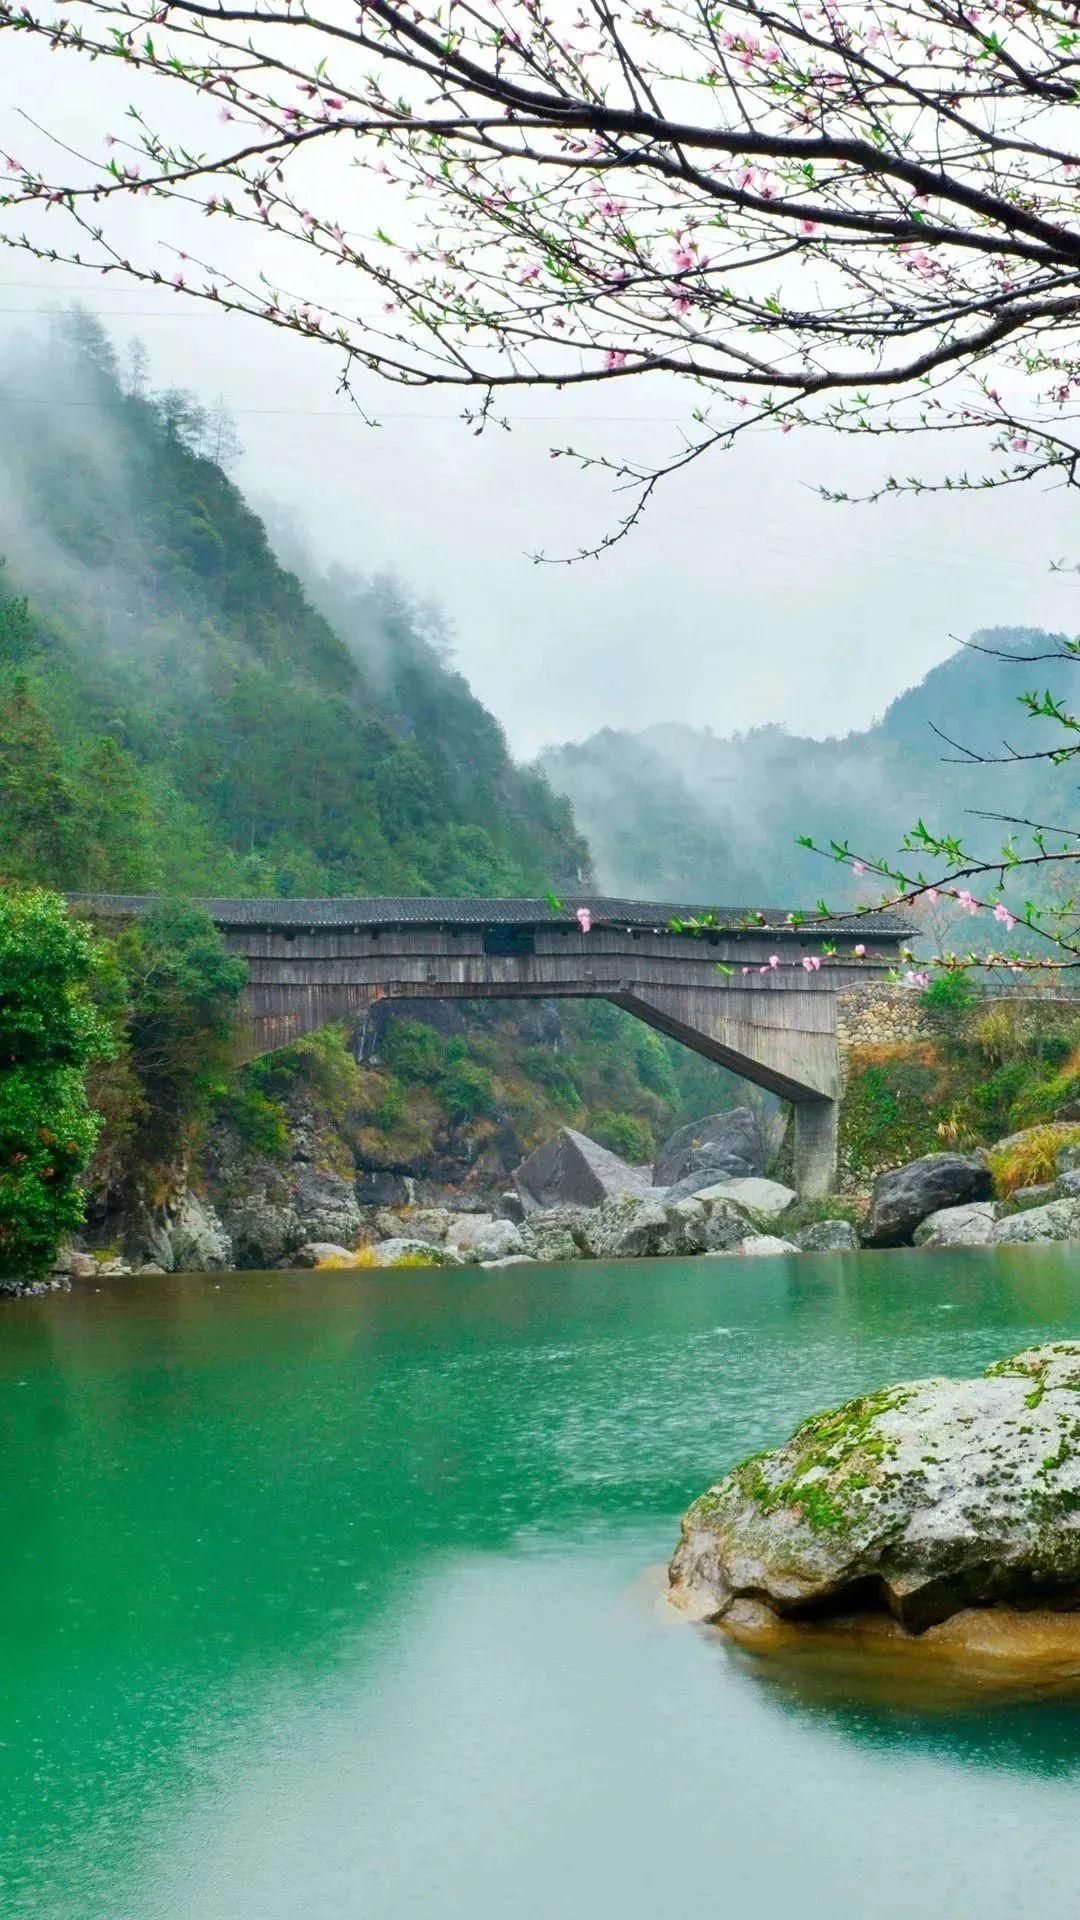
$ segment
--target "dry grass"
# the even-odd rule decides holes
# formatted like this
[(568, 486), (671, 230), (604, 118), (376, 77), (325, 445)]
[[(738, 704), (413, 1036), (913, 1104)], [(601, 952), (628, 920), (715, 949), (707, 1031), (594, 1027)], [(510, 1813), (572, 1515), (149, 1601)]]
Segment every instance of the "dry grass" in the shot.
[(1020, 1188), (1053, 1182), (1056, 1174), (1056, 1156), (1062, 1147), (1080, 1144), (1080, 1126), (1066, 1123), (1054, 1123), (1029, 1129), (1015, 1136), (998, 1151), (988, 1155), (988, 1164), (994, 1180), (995, 1192), (999, 1198), (1006, 1199)]
[(849, 1056), (850, 1071), (859, 1071), (872, 1067), (884, 1067), (897, 1062), (906, 1063), (910, 1062), (929, 1068), (939, 1068), (942, 1064), (940, 1053), (934, 1042), (902, 1042), (883, 1044), (861, 1044), (851, 1049)]

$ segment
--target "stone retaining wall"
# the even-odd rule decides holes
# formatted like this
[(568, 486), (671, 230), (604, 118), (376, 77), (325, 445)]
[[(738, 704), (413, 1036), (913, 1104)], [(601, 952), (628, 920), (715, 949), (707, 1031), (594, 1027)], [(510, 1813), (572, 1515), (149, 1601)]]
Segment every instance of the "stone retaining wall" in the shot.
[(849, 990), (837, 999), (837, 1038), (840, 1051), (842, 1076), (846, 1077), (846, 1064), (853, 1049), (868, 1046), (885, 1046), (925, 1041), (940, 1032), (944, 1023), (942, 1011), (922, 1006), (919, 989), (877, 982)]
[(837, 998), (837, 1036), (840, 1053), (842, 1078), (846, 1078), (847, 1064), (852, 1051), (865, 1047), (902, 1045), (930, 1041), (945, 1031), (956, 1031), (958, 1024), (979, 1019), (993, 1007), (1006, 1001), (1080, 1016), (1080, 998), (1023, 989), (979, 990), (970, 1008), (958, 1011), (924, 1006), (920, 990), (903, 985), (876, 982), (848, 990)]

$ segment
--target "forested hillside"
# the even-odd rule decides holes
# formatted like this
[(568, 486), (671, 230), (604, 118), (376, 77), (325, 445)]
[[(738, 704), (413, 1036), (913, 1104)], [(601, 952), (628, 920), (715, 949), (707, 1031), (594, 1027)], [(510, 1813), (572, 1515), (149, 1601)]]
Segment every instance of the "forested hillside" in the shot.
[[(199, 894), (533, 893), (589, 879), (589, 854), (567, 804), (539, 772), (514, 765), (500, 728), (456, 670), (437, 616), (412, 603), (406, 590), (377, 577), (289, 572), (226, 470), (234, 444), (230, 422), (180, 392), (153, 393), (137, 346), (120, 361), (96, 323), (75, 312), (0, 358), (0, 875), (72, 889), (155, 891), (177, 901)], [(642, 1159), (669, 1124), (720, 1103), (725, 1076), (611, 1008), (485, 1010), (412, 1023), (404, 1038), (385, 1033), (361, 1069), (335, 1037), (229, 1082), (219, 1031), (226, 1004), (205, 1005), (205, 931), (177, 916), (121, 944), (108, 996), (120, 1050), (92, 1089), (108, 1120), (93, 1176), (104, 1197), (174, 1149), (193, 1152), (214, 1116), (262, 1149), (284, 1145), (291, 1107), (328, 1100), (327, 1117), (361, 1165), (458, 1175), (492, 1157), (503, 1165), (567, 1118)], [(159, 1052), (160, 982), (167, 977), (171, 1064), (163, 1076)]]
[[(975, 817), (986, 812), (1058, 821), (1069, 776), (1043, 762), (991, 766), (967, 761), (964, 750), (1001, 755), (1005, 739), (1021, 751), (1060, 746), (1063, 738), (1052, 722), (1029, 718), (1019, 701), (1026, 689), (1066, 691), (1065, 668), (996, 656), (968, 647), (960, 650), (891, 704), (879, 724), (839, 739), (815, 740), (773, 725), (726, 736), (711, 729), (663, 723), (636, 733), (603, 730), (583, 742), (550, 749), (540, 763), (554, 786), (572, 802), (578, 823), (590, 842), (601, 884), (629, 893), (656, 890), (706, 904), (811, 903), (823, 894), (840, 905), (854, 898), (852, 875), (799, 848), (796, 838), (809, 833), (822, 845), (835, 837), (864, 854), (894, 858), (903, 835), (921, 815), (934, 832), (957, 831), (971, 847), (997, 849), (1007, 828)], [(1033, 631), (1002, 629), (975, 639), (1012, 656), (1045, 650), (1056, 637)]]
[(471, 694), (402, 592), (343, 576), (325, 584), (323, 612), (272, 555), (263, 526), (211, 454), (226, 428), (182, 394), (145, 392), (140, 358), (122, 375), (107, 340), (90, 320), (76, 315), (55, 326), (46, 344), (21, 346), (1, 378), (0, 543), (10, 573), (0, 641), (6, 692), (0, 750), (5, 768), (2, 859), (5, 870), (42, 872), (67, 885), (279, 893), (533, 891), (580, 875), (588, 859), (565, 802), (554, 799), (544, 779), (513, 766), (497, 723)]

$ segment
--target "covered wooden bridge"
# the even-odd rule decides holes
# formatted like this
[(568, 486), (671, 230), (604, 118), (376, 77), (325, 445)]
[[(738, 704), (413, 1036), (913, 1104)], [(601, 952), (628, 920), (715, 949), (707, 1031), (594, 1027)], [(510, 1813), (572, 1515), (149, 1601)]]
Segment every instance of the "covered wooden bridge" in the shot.
[[(838, 995), (896, 967), (911, 929), (896, 917), (881, 912), (830, 925), (827, 938), (835, 952), (822, 956), (822, 935), (798, 929), (781, 909), (752, 919), (747, 912), (581, 895), (556, 904), (543, 899), (416, 898), (208, 899), (201, 902), (231, 950), (247, 962), (248, 978), (242, 1009), (242, 1057), (251, 1060), (329, 1023), (359, 1015), (377, 998), (599, 997), (609, 1000), (686, 1045), (795, 1103), (797, 1176), (804, 1193), (826, 1192), (834, 1173), (840, 1070), (837, 1030)], [(149, 896), (71, 895), (71, 905), (104, 921), (138, 918), (155, 903)]]

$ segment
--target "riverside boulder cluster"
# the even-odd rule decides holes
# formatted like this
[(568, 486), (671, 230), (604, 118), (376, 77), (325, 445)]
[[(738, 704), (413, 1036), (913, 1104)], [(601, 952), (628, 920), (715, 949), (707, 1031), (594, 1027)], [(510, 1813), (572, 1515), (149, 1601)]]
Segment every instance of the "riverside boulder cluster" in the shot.
[(866, 1204), (804, 1205), (792, 1187), (765, 1172), (771, 1146), (751, 1111), (739, 1107), (684, 1126), (662, 1145), (652, 1166), (633, 1166), (578, 1131), (564, 1127), (518, 1165), (510, 1189), (496, 1193), (416, 1189), (410, 1204), (393, 1208), (361, 1203), (357, 1182), (320, 1164), (318, 1143), (298, 1134), (295, 1160), (286, 1168), (240, 1166), (207, 1197), (185, 1187), (164, 1204), (131, 1218), (118, 1247), (93, 1249), (76, 1241), (61, 1257), (57, 1279), (117, 1273), (281, 1268), (499, 1265), (632, 1257), (745, 1256), (853, 1251), (859, 1248), (977, 1246), (1080, 1239), (1080, 1127), (1063, 1130), (1051, 1180), (996, 1199), (992, 1169), (999, 1154), (1024, 1143), (1022, 1135), (979, 1154), (933, 1153), (878, 1176)]

